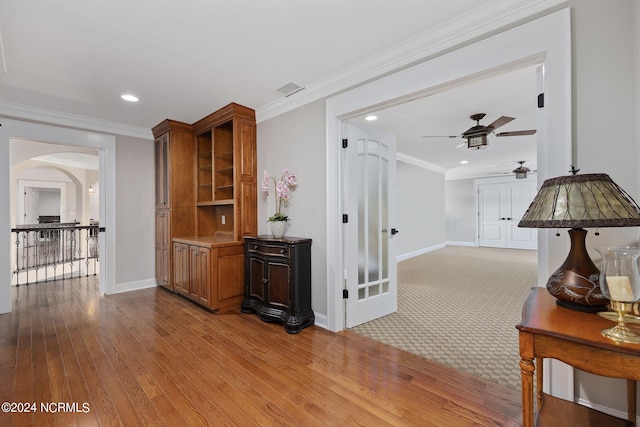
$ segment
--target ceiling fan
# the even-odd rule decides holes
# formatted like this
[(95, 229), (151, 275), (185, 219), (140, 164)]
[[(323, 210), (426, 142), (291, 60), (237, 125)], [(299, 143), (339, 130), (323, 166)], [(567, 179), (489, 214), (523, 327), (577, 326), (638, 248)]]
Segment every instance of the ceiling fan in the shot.
[[(476, 121), (476, 125), (468, 129), (459, 135), (445, 136), (423, 136), (423, 138), (439, 137), (442, 138), (458, 138), (460, 137), (466, 140), (467, 147), (470, 149), (475, 149), (486, 148), (488, 145), (487, 136), (492, 133), (498, 128), (516, 119), (512, 117), (502, 116), (490, 124), (485, 126), (480, 124), (480, 121), (485, 117), (486, 113), (478, 113), (470, 116), (470, 119)], [(495, 133), (495, 137), (532, 135), (536, 133), (536, 130), (522, 130), (520, 131), (512, 131)], [(465, 144), (461, 144), (457, 147), (464, 145)]]
[[(512, 173), (515, 175), (516, 179), (523, 179), (527, 178), (527, 173), (532, 171), (528, 167), (524, 166), (525, 161), (519, 161), (517, 162), (520, 166), (516, 168), (510, 172), (507, 171), (503, 172), (491, 172), (488, 174), (493, 175), (508, 175)], [(537, 170), (533, 170), (532, 172), (537, 172)]]

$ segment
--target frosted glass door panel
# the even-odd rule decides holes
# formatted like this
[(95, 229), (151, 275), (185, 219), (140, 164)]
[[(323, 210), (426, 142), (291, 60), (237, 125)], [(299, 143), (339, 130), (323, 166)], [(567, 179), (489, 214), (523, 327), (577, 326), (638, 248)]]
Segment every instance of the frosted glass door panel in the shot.
[[(356, 218), (347, 225), (346, 240), (346, 257), (348, 289), (350, 294), (347, 306), (347, 325), (351, 327), (369, 320), (397, 311), (397, 296), (395, 266), (395, 250), (390, 233), (393, 215), (390, 211), (392, 204), (390, 200), (394, 194), (390, 190), (390, 176), (395, 173), (395, 158), (392, 162), (390, 157), (395, 155), (395, 137), (385, 133), (376, 134), (377, 130), (351, 128), (357, 136), (352, 142), (345, 157), (348, 177), (345, 192), (347, 199), (345, 203), (351, 212), (356, 211)], [(357, 243), (350, 251), (349, 236), (357, 236)]]

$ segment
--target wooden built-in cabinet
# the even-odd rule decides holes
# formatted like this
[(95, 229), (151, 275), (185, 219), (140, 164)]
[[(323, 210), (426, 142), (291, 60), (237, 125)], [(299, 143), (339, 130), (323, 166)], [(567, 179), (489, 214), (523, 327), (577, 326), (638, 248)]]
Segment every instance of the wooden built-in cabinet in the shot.
[[(244, 292), (244, 251), (243, 236), (257, 233), (257, 181), (255, 112), (251, 109), (233, 103), (188, 126), (190, 145), (188, 159), (181, 168), (171, 167), (173, 134), (167, 133), (168, 150), (161, 144), (166, 132), (164, 123), (177, 123), (168, 120), (153, 128), (156, 139), (156, 199), (161, 201), (184, 192), (189, 200), (187, 209), (176, 212), (171, 204), (167, 207), (157, 205), (156, 224), (156, 266), (158, 283), (164, 285), (178, 293), (212, 310), (224, 310), (239, 306)], [(178, 232), (170, 224), (166, 233), (164, 223), (168, 221), (185, 222)], [(175, 181), (175, 174), (190, 178), (183, 181)], [(163, 216), (168, 211), (170, 217)], [(168, 241), (168, 250), (164, 245)]]
[(244, 287), (244, 251), (242, 242), (221, 242), (212, 237), (206, 238), (188, 237), (184, 238), (175, 238), (173, 243), (174, 253), (174, 291), (212, 310), (219, 310), (224, 311), (238, 307), (242, 299)]
[(288, 333), (298, 333), (304, 328), (314, 324), (315, 318), (311, 306), (311, 239), (293, 237), (289, 238), (275, 239), (264, 236), (245, 237), (245, 292), (241, 307), (242, 312), (254, 312), (264, 321), (280, 321)]
[(193, 161), (194, 143), (192, 127), (187, 124), (171, 120), (165, 120), (153, 128), (154, 139), (155, 169), (155, 223), (156, 280), (159, 285), (172, 289), (172, 258), (171, 243), (173, 236), (192, 235), (195, 231), (195, 178), (191, 172)]
[(196, 174), (197, 184), (196, 223), (198, 235), (217, 235), (224, 239), (239, 241), (246, 235), (256, 234), (257, 228), (257, 182), (255, 114), (253, 110), (235, 104), (231, 104), (193, 124), (197, 148), (197, 165)]

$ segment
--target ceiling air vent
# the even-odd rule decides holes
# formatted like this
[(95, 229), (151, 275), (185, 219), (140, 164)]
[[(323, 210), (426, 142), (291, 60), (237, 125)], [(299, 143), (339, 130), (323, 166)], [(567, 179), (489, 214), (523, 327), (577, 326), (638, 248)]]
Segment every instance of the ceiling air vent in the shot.
[(276, 91), (287, 97), (305, 88), (293, 83), (289, 83), (278, 89)]

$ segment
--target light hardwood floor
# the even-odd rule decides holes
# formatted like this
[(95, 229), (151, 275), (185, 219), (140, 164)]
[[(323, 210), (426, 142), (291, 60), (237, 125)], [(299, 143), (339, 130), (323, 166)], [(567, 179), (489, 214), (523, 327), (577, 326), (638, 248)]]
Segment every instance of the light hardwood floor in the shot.
[[(280, 324), (262, 322), (255, 315), (239, 313), (212, 314), (169, 292), (156, 288), (103, 297), (97, 296), (94, 278), (19, 287), (13, 291), (13, 313), (0, 315), (0, 402), (35, 404), (36, 413), (0, 413), (0, 426), (85, 425), (161, 426), (248, 425), (310, 426), (323, 425), (520, 426), (521, 406), (519, 393), (350, 332), (332, 333), (313, 325), (296, 335), (288, 335)], [(61, 402), (72, 411), (43, 412), (41, 406)]]

